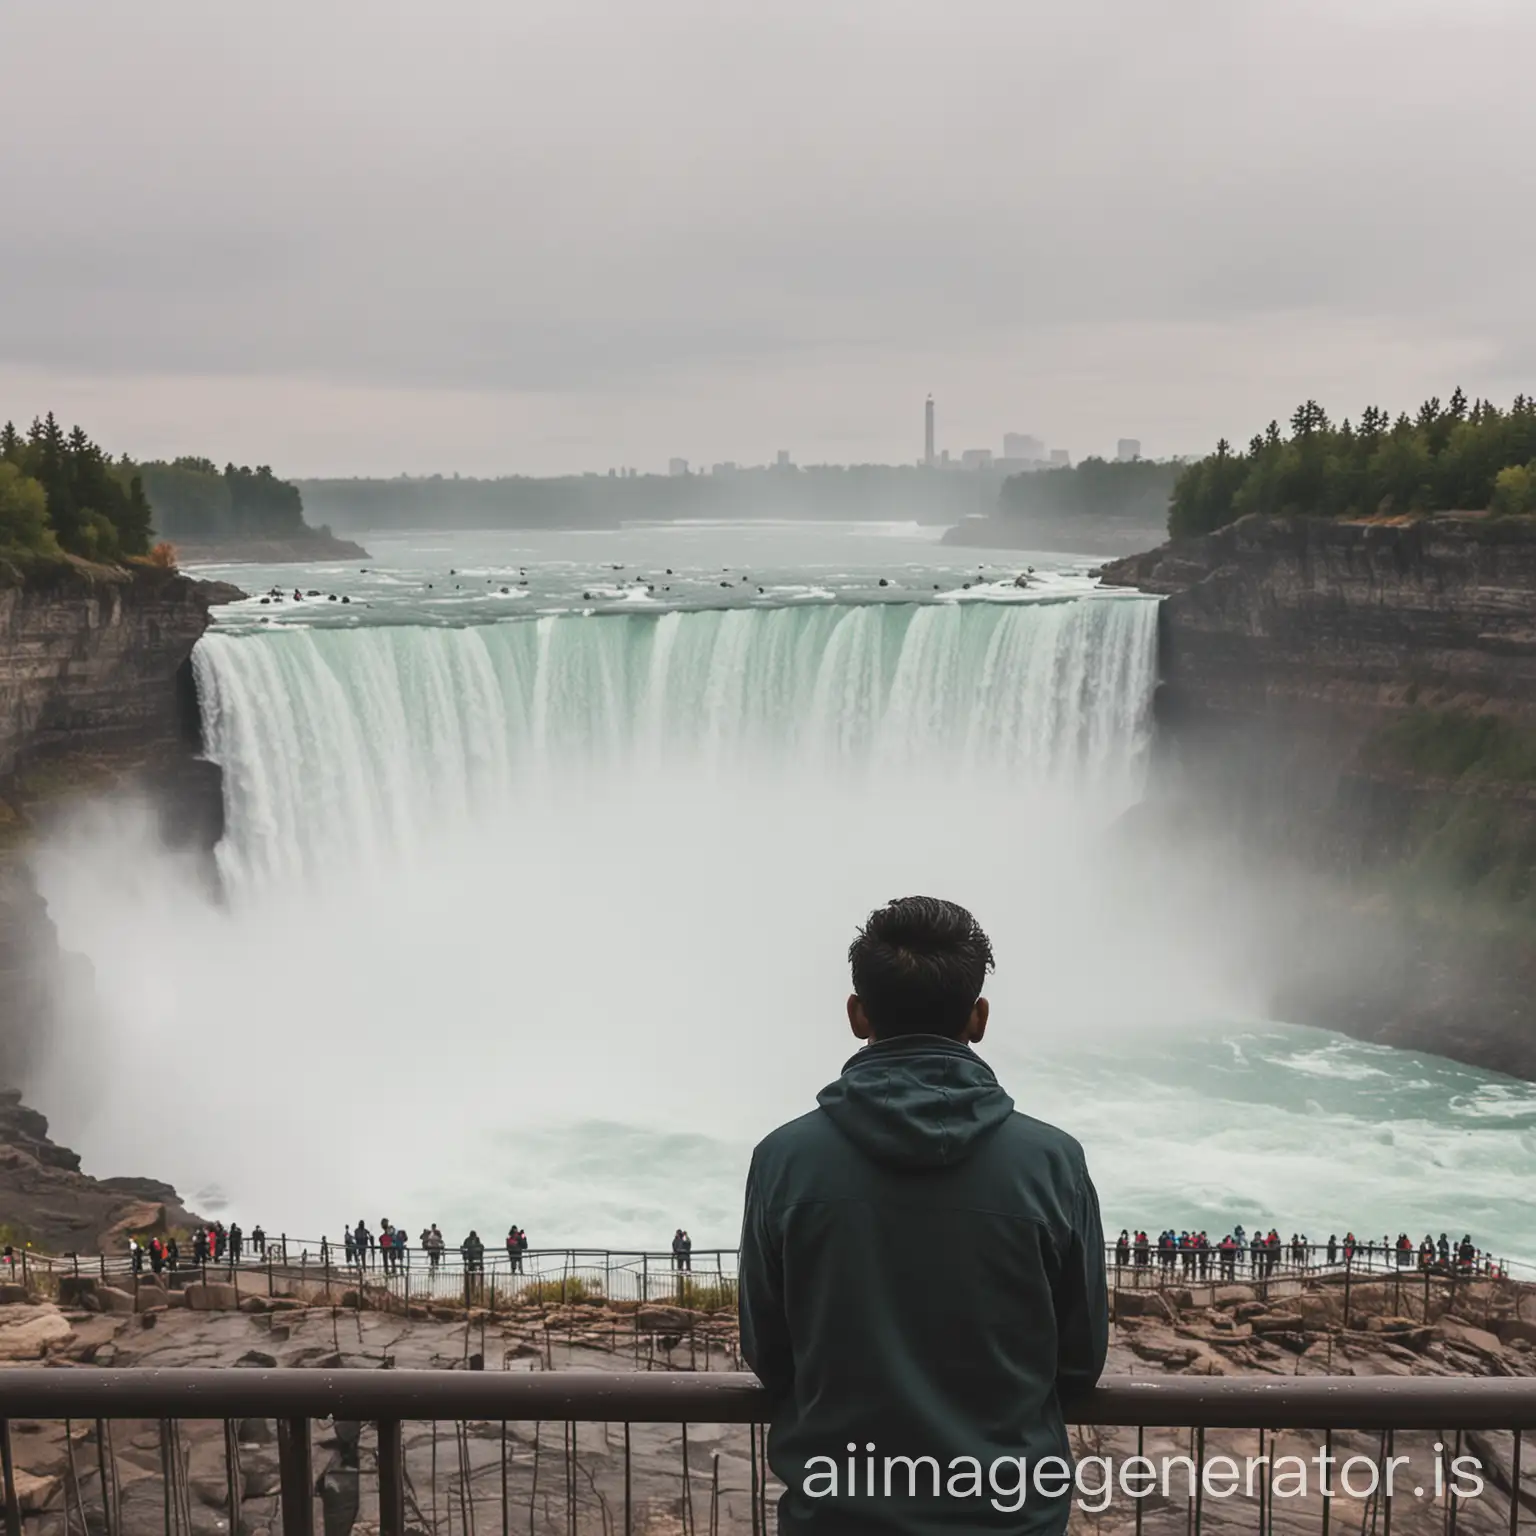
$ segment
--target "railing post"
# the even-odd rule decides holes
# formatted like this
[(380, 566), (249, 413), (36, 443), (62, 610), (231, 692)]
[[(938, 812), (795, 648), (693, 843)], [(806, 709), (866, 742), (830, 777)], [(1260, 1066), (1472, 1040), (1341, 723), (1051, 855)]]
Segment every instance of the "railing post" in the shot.
[(174, 1527), (178, 1517), (174, 1508), (172, 1436), (172, 1420), (161, 1418), (159, 1422), (159, 1439), (163, 1495), (162, 1504), (165, 1536), (173, 1536)]
[(384, 1420), (377, 1423), (379, 1484), (379, 1536), (405, 1536), (405, 1516), (402, 1431), (401, 1420)]
[(22, 1531), (21, 1516), (15, 1482), (15, 1473), (9, 1420), (0, 1420), (0, 1466), (3, 1470), (4, 1513), (7, 1536), (21, 1536)]
[(313, 1500), (314, 1482), (309, 1419), (299, 1417), (279, 1419), (278, 1426), (282, 1524), (284, 1536), (314, 1536)]
[(226, 1491), (229, 1513), (229, 1530), (232, 1536), (236, 1536), (240, 1529), (241, 1484), (239, 1462), (237, 1428), (234, 1420), (226, 1419), (223, 1424), (225, 1457)]

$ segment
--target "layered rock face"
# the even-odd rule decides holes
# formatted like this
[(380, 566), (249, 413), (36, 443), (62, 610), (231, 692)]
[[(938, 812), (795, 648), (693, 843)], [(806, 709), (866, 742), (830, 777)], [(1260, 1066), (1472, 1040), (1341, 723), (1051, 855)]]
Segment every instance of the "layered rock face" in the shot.
[[(1243, 880), (1266, 942), (1254, 947), (1276, 1013), (1399, 1045), (1419, 1046), (1536, 1079), (1536, 962), (1520, 931), (1536, 832), (1536, 760), (1528, 760), (1536, 726), (1536, 521), (1447, 516), (1399, 524), (1351, 524), (1311, 518), (1249, 518), (1198, 540), (1176, 542), (1106, 567), (1104, 580), (1161, 594), (1157, 769), (1149, 821), (1225, 847), (1248, 866)], [(1381, 898), (1390, 880), (1406, 886), (1410, 875), (1434, 912), (1410, 921)]]
[(170, 571), (73, 567), (0, 590), (0, 778), (50, 756), (151, 747), (172, 748), (196, 740), (195, 700), (188, 710), (190, 678), (184, 674), (193, 647), (208, 625), (210, 604), (236, 596), (236, 589), (197, 581)]
[(93, 1180), (80, 1173), (77, 1156), (49, 1142), (45, 1120), (19, 1104), (14, 1087), (25, 1086), (37, 1047), (68, 988), (110, 985), (110, 978), (90, 978), (84, 961), (59, 953), (56, 933), (28, 867), (28, 845), (50, 819), (80, 795), (134, 794), (154, 804), (169, 842), (210, 851), (222, 833), (222, 788), (217, 768), (199, 759), (200, 736), (189, 656), (210, 621), (210, 606), (240, 595), (236, 589), (146, 567), (118, 570), (75, 563), (0, 589), (0, 1090), (0, 1186), (0, 1213), (19, 1236), (52, 1246), (91, 1248), (116, 1241), (125, 1223), (149, 1229), (165, 1220), (164, 1206), (184, 1216), (170, 1187), (134, 1180)]
[(1536, 521), (1443, 517), (1396, 525), (1349, 524), (1318, 518), (1248, 518), (1199, 540), (1176, 542), (1106, 567), (1105, 581), (1169, 595), (1163, 611), (1164, 706), (1185, 718), (1316, 720), (1334, 728), (1378, 725), (1383, 714), (1412, 706), (1461, 704), (1536, 719)]

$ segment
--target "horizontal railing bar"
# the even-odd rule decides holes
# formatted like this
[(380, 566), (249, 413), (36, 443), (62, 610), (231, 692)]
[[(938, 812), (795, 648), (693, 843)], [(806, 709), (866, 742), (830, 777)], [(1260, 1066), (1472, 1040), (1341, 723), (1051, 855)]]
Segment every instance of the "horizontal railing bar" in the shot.
[[(760, 1422), (768, 1417), (768, 1395), (752, 1375), (736, 1373), (500, 1372), (408, 1370), (109, 1369), (10, 1368), (0, 1372), (0, 1419), (69, 1417), (219, 1419), (231, 1417), (625, 1422)], [(1233, 1429), (1536, 1429), (1536, 1378), (1315, 1377), (1110, 1378), (1066, 1408), (1070, 1422), (1108, 1426), (1196, 1426)]]

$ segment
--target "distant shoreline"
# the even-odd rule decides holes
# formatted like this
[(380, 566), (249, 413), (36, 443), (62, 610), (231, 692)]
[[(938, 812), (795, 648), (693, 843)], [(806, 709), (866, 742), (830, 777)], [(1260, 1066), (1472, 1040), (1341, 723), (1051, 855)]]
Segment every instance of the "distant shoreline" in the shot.
[(301, 538), (268, 540), (245, 540), (217, 543), (177, 542), (178, 562), (182, 565), (209, 565), (314, 563), (336, 560), (371, 559), (368, 550), (354, 541), (336, 537), (325, 531)]

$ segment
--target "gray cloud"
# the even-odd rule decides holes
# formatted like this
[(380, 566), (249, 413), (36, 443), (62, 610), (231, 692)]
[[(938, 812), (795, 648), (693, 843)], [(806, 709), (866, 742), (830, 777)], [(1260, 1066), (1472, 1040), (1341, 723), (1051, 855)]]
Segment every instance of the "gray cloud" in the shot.
[[(1536, 101), (1527, 86), (1536, 15), (1522, 0), (1301, 0), (1271, 8), (1220, 0), (782, 0), (773, 7), (736, 0), (440, 0), (437, 5), (287, 0), (208, 6), (205, 0), (9, 0), (0, 125), (12, 152), (0, 164), (0, 412), (28, 384), (93, 405), (95, 428), (145, 431), (144, 398), (226, 450), (307, 469), (390, 470), (434, 463), (560, 468), (574, 443), (603, 462), (765, 455), (782, 441), (861, 445), (870, 457), (913, 453), (910, 399), (943, 388), (947, 428), (979, 442), (1021, 426), (1094, 447), (1134, 430), (1157, 452), (1199, 448), (1221, 431), (1245, 436), (1278, 388), (1342, 389), (1339, 409), (1449, 384), (1434, 371), (1459, 360), (1467, 388), (1507, 393), (1536, 345), (1536, 303), (1525, 274), (1536, 219), (1525, 191)], [(348, 416), (377, 404), (377, 434), (339, 428), (330, 449), (296, 402)], [(433, 427), (458, 405), (463, 418), (508, 423), (490, 442)]]

